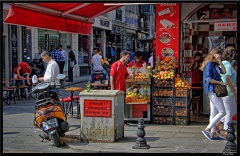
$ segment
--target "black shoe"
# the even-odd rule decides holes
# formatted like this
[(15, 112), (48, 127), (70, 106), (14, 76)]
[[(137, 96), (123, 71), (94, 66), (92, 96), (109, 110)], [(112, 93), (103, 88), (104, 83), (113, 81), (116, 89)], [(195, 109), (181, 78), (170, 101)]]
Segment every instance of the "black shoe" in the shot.
[(66, 80), (66, 82), (73, 82), (73, 80)]

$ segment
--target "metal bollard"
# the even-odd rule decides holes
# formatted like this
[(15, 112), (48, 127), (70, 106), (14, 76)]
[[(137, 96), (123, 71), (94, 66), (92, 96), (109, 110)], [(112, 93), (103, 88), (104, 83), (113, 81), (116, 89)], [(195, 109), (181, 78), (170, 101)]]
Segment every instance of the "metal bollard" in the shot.
[(139, 118), (138, 123), (137, 129), (138, 127), (137, 134), (138, 138), (136, 140), (136, 144), (131, 148), (134, 149), (148, 149), (150, 148), (149, 144), (148, 146), (145, 137), (144, 139), (145, 133), (144, 127), (145, 128), (144, 124), (144, 120), (143, 118)]
[(227, 133), (228, 131), (228, 133), (226, 138), (228, 142), (227, 142), (225, 147), (223, 151), (223, 153), (236, 153), (237, 151), (237, 149), (235, 141), (236, 137), (235, 134), (235, 130), (233, 124), (233, 122), (229, 122), (228, 125)]

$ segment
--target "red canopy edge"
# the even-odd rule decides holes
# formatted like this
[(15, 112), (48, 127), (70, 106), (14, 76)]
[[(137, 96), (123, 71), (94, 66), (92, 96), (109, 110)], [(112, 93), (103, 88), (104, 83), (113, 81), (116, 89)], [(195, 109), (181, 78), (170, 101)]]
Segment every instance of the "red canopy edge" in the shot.
[(48, 14), (19, 7), (11, 5), (10, 9), (7, 16), (5, 20), (6, 23), (28, 26), (43, 28), (55, 30), (63, 31), (81, 34), (90, 36), (92, 24), (90, 23), (75, 20)]

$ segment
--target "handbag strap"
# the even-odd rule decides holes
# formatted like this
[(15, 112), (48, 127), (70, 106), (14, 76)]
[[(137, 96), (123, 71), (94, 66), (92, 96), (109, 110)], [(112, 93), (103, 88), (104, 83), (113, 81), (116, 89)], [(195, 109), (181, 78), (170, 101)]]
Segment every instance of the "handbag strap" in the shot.
[(221, 83), (222, 82), (223, 82), (221, 78), (220, 71), (217, 65), (215, 65), (215, 69), (216, 69), (219, 75)]

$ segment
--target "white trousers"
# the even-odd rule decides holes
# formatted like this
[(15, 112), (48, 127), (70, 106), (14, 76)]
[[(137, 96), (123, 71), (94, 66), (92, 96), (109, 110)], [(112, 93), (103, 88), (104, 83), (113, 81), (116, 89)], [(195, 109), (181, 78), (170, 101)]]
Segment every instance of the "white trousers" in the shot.
[(210, 93), (209, 91), (208, 96), (210, 100), (210, 116), (209, 123), (207, 127), (207, 128), (211, 129), (211, 133), (216, 132), (216, 124), (221, 118), (225, 116), (226, 112), (224, 107), (223, 100), (219, 97), (217, 97), (215, 93), (211, 92)]
[(237, 113), (237, 106), (236, 101), (233, 95), (229, 95), (225, 97), (222, 97), (223, 103), (225, 108), (226, 114), (221, 120), (222, 123), (224, 123), (224, 125), (223, 129), (226, 130), (228, 129), (228, 123), (232, 121), (232, 117)]

